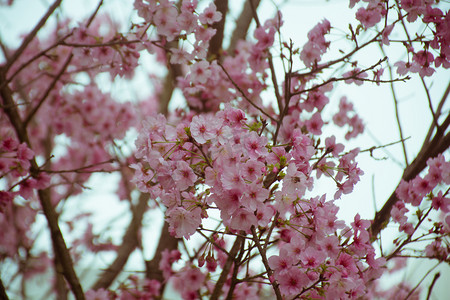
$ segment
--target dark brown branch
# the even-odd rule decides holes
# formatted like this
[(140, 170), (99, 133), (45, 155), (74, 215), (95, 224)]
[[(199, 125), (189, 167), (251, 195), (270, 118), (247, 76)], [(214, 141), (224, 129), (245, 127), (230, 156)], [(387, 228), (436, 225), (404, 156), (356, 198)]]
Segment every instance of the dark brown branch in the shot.
[[(172, 97), (174, 90), (176, 86), (176, 78), (183, 75), (181, 65), (177, 64), (169, 64), (170, 59), (170, 55), (169, 51), (166, 51), (167, 61), (167, 68), (168, 72), (164, 80), (162, 91), (158, 96), (159, 100), (159, 112), (167, 116), (169, 103)], [(176, 48), (178, 47), (178, 41), (173, 41), (168, 43), (167, 44), (167, 49)]]
[(5, 300), (9, 300), (9, 299), (6, 293), (6, 290), (0, 277), (0, 299)]
[(146, 279), (153, 279), (161, 282), (161, 286), (160, 290), (161, 296), (164, 292), (165, 284), (163, 274), (159, 268), (159, 264), (162, 258), (162, 252), (166, 249), (170, 251), (178, 248), (178, 241), (180, 240), (172, 236), (169, 232), (169, 227), (168, 223), (164, 221), (164, 223), (158, 245), (154, 256), (152, 260), (146, 262)]
[[(426, 166), (426, 161), (430, 158), (432, 158), (445, 151), (450, 147), (450, 133), (447, 133), (444, 137), (443, 134), (450, 125), (450, 115), (448, 115), (446, 119), (437, 131), (434, 137), (429, 143), (424, 145), (415, 159), (405, 170), (402, 177), (403, 180), (408, 181), (416, 177)], [(376, 239), (381, 230), (386, 226), (390, 218), (390, 213), (392, 208), (398, 200), (395, 191), (394, 191), (389, 198), (380, 211), (376, 213), (372, 224), (369, 230), (371, 233), (371, 238), (373, 242)]]
[(180, 65), (178, 64), (170, 64), (168, 67), (168, 72), (164, 80), (162, 91), (160, 95), (159, 96), (159, 112), (165, 115), (169, 114), (168, 113), (168, 109), (169, 103), (172, 97), (173, 92), (176, 86), (176, 79), (177, 77), (182, 75), (182, 71)]
[(232, 54), (236, 48), (237, 44), (239, 40), (243, 40), (245, 39), (252, 20), (253, 19), (253, 15), (251, 3), (255, 9), (259, 6), (261, 0), (249, 0), (244, 3), (243, 9), (239, 17), (236, 21), (236, 26), (230, 40), (230, 44), (227, 50), (228, 54)]
[(73, 54), (70, 54), (66, 61), (61, 69), (47, 88), (43, 95), (42, 95), (41, 99), (39, 99), (38, 103), (31, 111), (23, 122), (23, 126), (26, 127), (36, 113), (47, 98), (55, 86), (58, 81), (64, 73), (65, 72), (73, 57)]
[[(229, 300), (233, 299), (233, 296), (234, 290), (239, 281), (237, 278), (237, 276), (240, 266), (242, 262), (242, 258), (245, 251), (245, 244), (243, 241), (241, 244), (241, 248), (239, 252), (238, 256), (235, 260), (233, 272), (232, 274), (230, 286), (225, 300)], [(249, 252), (250, 254), (250, 249)]]
[[(62, 266), (64, 275), (70, 286), (77, 300), (81, 299), (85, 299), (83, 291), (73, 266), (73, 262), (66, 245), (58, 224), (58, 216), (51, 202), (50, 191), (49, 189), (45, 189), (41, 190), (38, 190), (38, 195), (43, 211), (48, 223), (52, 240), (54, 252)], [(0, 89), (0, 93), (2, 100), (2, 104), (5, 106), (4, 111), (15, 130), (18, 138), (20, 142), (25, 142), (29, 148), (32, 148), (27, 133), (26, 128), (24, 127), (12, 97), (12, 92), (7, 84)], [(35, 157), (29, 162), (31, 163), (30, 172), (31, 176), (37, 177), (39, 173), (39, 168), (36, 162)], [(5, 80), (7, 68), (0, 70), (0, 81)]]
[(304, 73), (294, 72), (295, 73), (291, 76), (298, 77), (304, 77), (309, 76), (315, 74), (336, 64), (344, 61), (348, 59), (356, 53), (367, 46), (374, 42), (380, 41), (378, 39), (378, 38), (381, 34), (381, 32), (380, 32), (370, 40), (362, 45), (358, 47), (356, 47), (351, 51), (345, 55), (337, 59), (330, 61), (329, 62), (322, 65), (320, 65), (314, 68), (310, 71)]
[(5, 69), (5, 74), (7, 71), (11, 66), (20, 56), (24, 51), (28, 45), (33, 39), (41, 28), (45, 25), (46, 22), (53, 13), (59, 6), (61, 4), (62, 0), (56, 0), (54, 3), (48, 10), (38, 23), (33, 29), (25, 38), (20, 47), (16, 50), (12, 56), (7, 62), (4, 69)]
[[(402, 146), (405, 162), (405, 166), (409, 165), (406, 149), (405, 141), (402, 128), (401, 125), (399, 113), (398, 103), (398, 99), (395, 90), (394, 86), (393, 77), (392, 67), (390, 63), (388, 63), (389, 79), (391, 80), (390, 85), (390, 87), (394, 104), (395, 111), (397, 123), (398, 128), (401, 142), (402, 142)], [(386, 54), (383, 47), (382, 43), (379, 43), (379, 46), (382, 53), (385, 58)]]
[(149, 198), (148, 194), (141, 193), (137, 205), (132, 210), (132, 219), (123, 237), (122, 242), (117, 252), (116, 260), (104, 271), (92, 288), (95, 290), (102, 288), (107, 289), (123, 269), (129, 257), (139, 244), (139, 237), (138, 233), (141, 226), (143, 217), (147, 206), (147, 202)]
[[(436, 110), (436, 117), (439, 118), (441, 114), (442, 109), (447, 99), (450, 92), (450, 82), (449, 82), (445, 91), (440, 101)], [(429, 142), (429, 141), (435, 128), (435, 124), (434, 122), (430, 125), (424, 144), (430, 143)]]
[(220, 277), (215, 286), (212, 294), (210, 300), (217, 300), (220, 296), (221, 295), (223, 286), (225, 283), (232, 266), (240, 248), (241, 248), (241, 244), (244, 242), (244, 238), (241, 236), (237, 236), (237, 237), (229, 253), (229, 255), (225, 264), (222, 270)]
[(429, 300), (431, 296), (432, 290), (436, 282), (439, 278), (440, 277), (440, 273), (438, 273), (440, 272), (436, 273), (428, 290), (428, 292), (426, 300)]
[(224, 30), (228, 8), (228, 0), (215, 0), (214, 3), (216, 5), (217, 11), (221, 13), (222, 17), (220, 21), (213, 24), (212, 28), (216, 29), (216, 33), (211, 39), (209, 45), (208, 53), (207, 58), (220, 58), (222, 49), (224, 34)]
[[(266, 249), (262, 247), (260, 243), (254, 226), (252, 226), (251, 229), (253, 236), (253, 240), (255, 243), (261, 256), (262, 261), (266, 269), (268, 277), (272, 276), (273, 272), (270, 267), (267, 258), (266, 253)], [(277, 300), (281, 300), (282, 298), (278, 283), (275, 281), (270, 280), (275, 293)]]

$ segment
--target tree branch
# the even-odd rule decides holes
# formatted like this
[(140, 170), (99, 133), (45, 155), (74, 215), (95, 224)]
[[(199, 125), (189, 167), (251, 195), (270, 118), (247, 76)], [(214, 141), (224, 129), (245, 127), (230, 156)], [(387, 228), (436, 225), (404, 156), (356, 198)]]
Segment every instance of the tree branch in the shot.
[(238, 252), (241, 247), (241, 244), (244, 242), (244, 238), (242, 236), (238, 235), (230, 251), (226, 262), (224, 266), (223, 267), (220, 277), (215, 286), (212, 294), (210, 300), (217, 300), (220, 296), (221, 295), (223, 286), (225, 283), (232, 266)]
[(6, 290), (0, 277), (0, 299), (6, 300), (10, 300), (9, 299), (6, 293)]
[(228, 8), (228, 0), (215, 0), (214, 3), (217, 7), (217, 11), (221, 13), (222, 17), (220, 21), (213, 24), (212, 28), (216, 29), (216, 33), (211, 39), (209, 45), (208, 53), (207, 58), (217, 58), (221, 56), (221, 53), (224, 35), (224, 30), (226, 19)]
[(21, 45), (12, 55), (12, 56), (7, 62), (4, 68), (6, 73), (7, 71), (11, 66), (20, 56), (26, 48), (36, 35), (39, 30), (43, 27), (48, 19), (59, 6), (61, 4), (62, 0), (56, 0), (54, 3), (48, 10), (38, 23), (33, 29), (25, 38)]
[(245, 39), (253, 17), (253, 13), (252, 4), (255, 9), (259, 6), (261, 0), (249, 0), (244, 3), (243, 9), (239, 17), (236, 21), (236, 26), (230, 40), (230, 44), (227, 50), (228, 53), (231, 54), (235, 51), (237, 44), (239, 40), (243, 40)]
[[(443, 134), (450, 125), (450, 115), (448, 115), (446, 119), (438, 129), (434, 137), (430, 143), (424, 145), (415, 159), (405, 170), (402, 177), (403, 180), (408, 181), (416, 177), (426, 166), (426, 161), (430, 158), (432, 158), (445, 151), (450, 147), (450, 133), (447, 133), (444, 137)], [(386, 226), (390, 218), (390, 213), (392, 208), (398, 200), (394, 189), (394, 191), (389, 198), (380, 211), (376, 213), (372, 224), (369, 230), (373, 242), (376, 239), (381, 230)]]
[[(393, 80), (394, 80), (393, 76), (392, 67), (390, 63), (387, 64), (388, 67), (390, 83), (390, 87), (393, 99), (396, 117), (398, 129), (399, 131), (400, 139), (402, 143), (403, 155), (404, 153), (405, 166), (409, 165), (406, 149), (405, 141), (402, 128), (401, 125), (399, 113), (398, 103), (398, 99), (395, 91), (394, 84)], [(382, 43), (379, 43), (379, 46), (382, 53), (384, 57), (387, 57), (383, 47)]]
[(178, 248), (178, 243), (179, 239), (176, 238), (171, 235), (168, 230), (169, 226), (165, 220), (164, 223), (158, 245), (154, 256), (152, 260), (146, 262), (146, 278), (151, 280), (154, 279), (161, 282), (160, 294), (162, 295), (164, 291), (165, 286), (163, 274), (159, 268), (159, 264), (162, 258), (162, 252), (166, 249), (170, 251)]
[(268, 276), (273, 288), (277, 298), (277, 300), (281, 300), (282, 298), (281, 293), (279, 289), (278, 283), (275, 281), (270, 280), (270, 276), (272, 276), (273, 272), (270, 267), (267, 258), (266, 253), (266, 249), (262, 247), (257, 236), (257, 234), (254, 226), (252, 226), (251, 229), (253, 236), (253, 240), (255, 243), (261, 255), (261, 258), (264, 265), (266, 269), (267, 273)]
[[(66, 245), (58, 224), (58, 216), (51, 202), (50, 193), (50, 189), (44, 189), (42, 190), (38, 190), (38, 195), (43, 211), (48, 223), (52, 240), (53, 248), (54, 252), (62, 266), (64, 275), (70, 286), (77, 300), (84, 300), (85, 298), (82, 288), (73, 266), (73, 262)], [(18, 138), (20, 142), (25, 142), (31, 150), (32, 147), (27, 134), (26, 127), (24, 127), (12, 97), (12, 92), (7, 84), (0, 89), (0, 93), (4, 107), (5, 106), (4, 110), (15, 130)], [(36, 178), (39, 173), (39, 168), (36, 162), (35, 158), (29, 161), (31, 165), (30, 170), (31, 176)], [(0, 81), (6, 80), (6, 68), (0, 70)]]
[(122, 242), (117, 252), (117, 256), (113, 263), (107, 268), (96, 282), (92, 288), (96, 290), (103, 288), (106, 289), (111, 285), (115, 278), (119, 275), (126, 263), (130, 255), (139, 244), (138, 232), (141, 227), (143, 217), (146, 210), (149, 195), (141, 192), (137, 205), (132, 210), (132, 219), (123, 237)]

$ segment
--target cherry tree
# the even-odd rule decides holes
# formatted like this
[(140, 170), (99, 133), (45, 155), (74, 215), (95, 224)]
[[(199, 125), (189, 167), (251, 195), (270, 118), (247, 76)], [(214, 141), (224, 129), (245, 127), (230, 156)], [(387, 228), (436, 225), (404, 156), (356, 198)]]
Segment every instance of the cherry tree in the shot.
[[(225, 0), (134, 0), (132, 22), (121, 25), (103, 10), (103, 1), (84, 19), (64, 18), (62, 0), (56, 0), (30, 31), (23, 35), (17, 48), (0, 41), (3, 58), (0, 67), (0, 253), (1, 267), (0, 294), (2, 299), (32, 296), (28, 281), (34, 278), (52, 278), (39, 286), (47, 298), (74, 299), (162, 299), (175, 290), (183, 299), (323, 299), (369, 298), (400, 299), (430, 297), (440, 273), (427, 285), (403, 281), (389, 288), (381, 283), (384, 278), (405, 269), (408, 259), (431, 261), (448, 269), (450, 248), (450, 163), (448, 159), (450, 117), (445, 102), (450, 90), (450, 84), (442, 90), (437, 82), (448, 81), (450, 49), (450, 20), (446, 4), (431, 0), (352, 0), (342, 3), (355, 18), (348, 28), (339, 28), (325, 18), (309, 27), (303, 45), (285, 34), (284, 3), (271, 3), (271, 16), (260, 11), (266, 1), (252, 0), (237, 3)], [(359, 165), (364, 156), (378, 163), (378, 154), (395, 144), (402, 147), (401, 178), (392, 177), (394, 188), (370, 220), (357, 213), (350, 219), (339, 219), (339, 214), (369, 171)], [(375, 87), (389, 87), (394, 108), (397, 138), (386, 144), (369, 145), (360, 141), (365, 131), (365, 116), (360, 116), (350, 90), (371, 90)], [(411, 79), (421, 83), (429, 121), (417, 120), (426, 132), (421, 147), (411, 159), (397, 92)], [(78, 208), (97, 187), (91, 180), (112, 177), (116, 198), (128, 219), (126, 224), (104, 205), (95, 213)], [(139, 77), (151, 91), (128, 102), (107, 88), (116, 85), (132, 89)], [(148, 234), (158, 221), (145, 221), (156, 212), (165, 215), (160, 234)], [(395, 238), (382, 239), (382, 232), (394, 229)], [(0, 1), (1, 5), (14, 7), (16, 1)], [(138, 264), (126, 264), (134, 254), (138, 259)], [(100, 216), (108, 220), (106, 225), (98, 225)], [(431, 276), (432, 270), (423, 270), (423, 278)], [(148, 244), (155, 246), (150, 258)], [(378, 55), (367, 51), (376, 47)], [(119, 241), (115, 229), (121, 228)], [(391, 55), (394, 48), (400, 56)]]

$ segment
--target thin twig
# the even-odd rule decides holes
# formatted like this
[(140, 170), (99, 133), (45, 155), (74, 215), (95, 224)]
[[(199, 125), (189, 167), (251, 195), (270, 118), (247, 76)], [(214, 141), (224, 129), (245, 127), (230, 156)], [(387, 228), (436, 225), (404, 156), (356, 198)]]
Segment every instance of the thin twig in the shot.
[(38, 23), (33, 29), (25, 38), (21, 45), (12, 55), (12, 56), (7, 62), (4, 68), (6, 74), (7, 71), (12, 65), (21, 55), (25, 50), (28, 45), (33, 39), (41, 28), (45, 25), (46, 22), (53, 13), (59, 6), (61, 4), (62, 0), (56, 0), (52, 6), (50, 6), (48, 10)]
[[(265, 248), (262, 247), (260, 243), (254, 226), (252, 225), (251, 229), (253, 236), (253, 240), (255, 243), (261, 256), (262, 261), (266, 269), (268, 277), (270, 278), (272, 276), (273, 272), (269, 265), (266, 254)], [(274, 290), (277, 300), (281, 300), (282, 298), (278, 283), (276, 281), (272, 280), (269, 279)]]
[(435, 266), (430, 269), (422, 278), (414, 288), (412, 289), (411, 290), (404, 299), (405, 300), (407, 300), (417, 289), (420, 285), (431, 272), (442, 262), (438, 262)]
[(440, 272), (436, 273), (428, 290), (428, 292), (426, 300), (429, 300), (430, 299), (432, 290), (436, 282), (439, 278), (440, 276)]
[(223, 285), (224, 285), (226, 281), (237, 254), (244, 240), (241, 236), (237, 236), (237, 237), (229, 253), (229, 255), (226, 262), (222, 269), (222, 271), (218, 281), (217, 281), (210, 299), (213, 300), (217, 300), (220, 296), (222, 292)]
[[(393, 81), (393, 76), (392, 67), (390, 63), (388, 62), (387, 64), (389, 73), (389, 77), (391, 81), (390, 83), (390, 87), (394, 104), (395, 111), (398, 129), (399, 130), (400, 138), (402, 142), (402, 146), (404, 157), (405, 162), (405, 166), (409, 165), (406, 148), (406, 145), (405, 145), (403, 132), (400, 120), (398, 104), (398, 99), (395, 90)], [(386, 58), (386, 54), (383, 47), (381, 43), (379, 43), (379, 44), (380, 49), (382, 53)]]
[(61, 69), (47, 88), (43, 95), (42, 96), (39, 100), (38, 103), (27, 116), (23, 122), (23, 125), (25, 128), (37, 112), (49, 95), (66, 70), (71, 61), (73, 57), (73, 54), (70, 54), (66, 60), (66, 61)]
[(253, 102), (252, 100), (248, 98), (244, 92), (236, 83), (231, 77), (224, 67), (219, 61), (218, 64), (222, 69), (226, 75), (233, 85), (241, 94), (251, 105), (257, 109), (267, 117), (273, 121), (274, 122), (276, 122), (276, 120)]

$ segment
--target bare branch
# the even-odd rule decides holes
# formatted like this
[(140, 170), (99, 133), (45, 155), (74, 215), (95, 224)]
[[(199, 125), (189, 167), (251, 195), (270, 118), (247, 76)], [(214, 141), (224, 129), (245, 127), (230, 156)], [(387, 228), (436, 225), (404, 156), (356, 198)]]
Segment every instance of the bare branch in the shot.
[[(262, 261), (266, 269), (269, 279), (271, 275), (272, 276), (273, 272), (270, 267), (267, 258), (266, 253), (266, 249), (262, 247), (257, 236), (257, 234), (254, 226), (252, 226), (251, 229), (253, 236), (253, 240), (255, 243), (260, 253)], [(271, 283), (277, 298), (277, 300), (281, 300), (282, 298), (281, 293), (279, 289), (278, 283), (275, 281), (271, 280)]]
[(169, 226), (165, 220), (164, 223), (158, 245), (154, 256), (152, 260), (146, 262), (146, 279), (154, 279), (161, 282), (160, 292), (162, 296), (165, 286), (164, 279), (162, 271), (159, 268), (159, 264), (162, 258), (162, 252), (166, 249), (170, 251), (178, 248), (178, 243), (179, 239), (172, 236), (169, 232)]
[(132, 208), (132, 218), (128, 227), (123, 237), (122, 242), (117, 252), (117, 256), (113, 263), (104, 271), (100, 277), (92, 287), (95, 291), (102, 288), (107, 289), (123, 269), (130, 255), (136, 248), (139, 244), (138, 232), (141, 227), (143, 217), (146, 210), (147, 204), (149, 198), (148, 194), (141, 193), (137, 205)]
[(238, 235), (229, 253), (229, 255), (225, 264), (223, 267), (220, 277), (215, 286), (212, 294), (210, 299), (212, 300), (216, 300), (219, 298), (222, 291), (222, 288), (225, 283), (234, 261), (238, 252), (241, 247), (241, 245), (244, 241), (244, 238)]
[(253, 17), (253, 13), (252, 6), (256, 9), (260, 4), (260, 0), (249, 0), (244, 3), (243, 9), (239, 17), (236, 21), (236, 26), (230, 40), (230, 44), (227, 50), (228, 54), (232, 54), (236, 48), (237, 44), (239, 40), (243, 40), (245, 39)]
[(227, 76), (230, 81), (239, 92), (240, 92), (244, 99), (246, 99), (251, 105), (257, 109), (272, 121), (276, 122), (276, 120), (258, 106), (250, 99), (248, 97), (245, 93), (236, 83), (231, 77), (224, 67), (219, 61), (218, 64), (222, 69)]
[[(44, 189), (42, 190), (38, 190), (38, 195), (45, 216), (48, 222), (53, 245), (54, 252), (62, 266), (64, 275), (70, 286), (77, 300), (84, 300), (85, 298), (82, 288), (73, 266), (73, 262), (66, 245), (58, 224), (58, 216), (52, 204), (49, 189)], [(3, 104), (6, 108), (4, 110), (15, 130), (18, 138), (21, 142), (25, 142), (31, 149), (31, 147), (26, 128), (24, 127), (17, 110), (12, 97), (12, 93), (7, 84), (0, 89), (0, 95), (3, 100)], [(35, 157), (31, 161), (30, 173), (33, 177), (37, 177), (39, 173), (39, 168), (36, 162)], [(5, 80), (7, 68), (0, 70), (0, 81)]]
[(61, 69), (50, 84), (42, 96), (41, 99), (39, 99), (38, 103), (31, 111), (23, 122), (23, 126), (26, 127), (36, 113), (47, 98), (55, 86), (57, 82), (65, 72), (73, 57), (73, 54), (70, 54), (66, 60), (66, 61)]
[(221, 56), (222, 47), (224, 35), (224, 30), (226, 19), (228, 8), (228, 0), (215, 0), (214, 2), (217, 8), (217, 11), (221, 13), (222, 17), (220, 21), (213, 24), (212, 28), (216, 29), (216, 33), (209, 42), (209, 46), (208, 53), (207, 57), (212, 58), (217, 58)]
[(6, 290), (0, 277), (0, 298), (5, 300), (9, 300), (9, 299), (6, 293)]
[[(400, 138), (402, 143), (403, 155), (404, 153), (405, 166), (409, 165), (406, 149), (406, 145), (405, 145), (403, 132), (400, 120), (398, 104), (398, 99), (394, 87), (392, 67), (390, 63), (387, 63), (389, 73), (390, 83), (390, 87), (394, 104), (395, 111), (398, 129), (399, 130)], [(383, 47), (381, 43), (379, 43), (379, 46), (382, 53), (385, 58), (386, 54)]]
[(7, 71), (11, 66), (20, 56), (24, 51), (28, 45), (33, 39), (36, 35), (39, 30), (44, 26), (46, 22), (53, 13), (60, 5), (62, 1), (63, 0), (56, 0), (54, 3), (48, 10), (38, 23), (33, 29), (25, 38), (21, 45), (12, 55), (12, 56), (7, 62), (4, 69), (5, 69), (5, 74)]
[[(429, 143), (424, 145), (415, 159), (405, 170), (402, 177), (403, 180), (408, 181), (416, 177), (426, 166), (426, 161), (430, 158), (432, 158), (445, 151), (450, 147), (450, 133), (448, 133), (444, 136), (443, 134), (450, 125), (450, 115), (448, 115), (446, 119), (439, 128), (434, 137)], [(372, 224), (369, 230), (371, 234), (371, 239), (374, 241), (380, 232), (387, 224), (390, 218), (390, 213), (392, 208), (398, 200), (394, 189), (394, 191), (389, 198), (380, 211), (376, 213)]]

